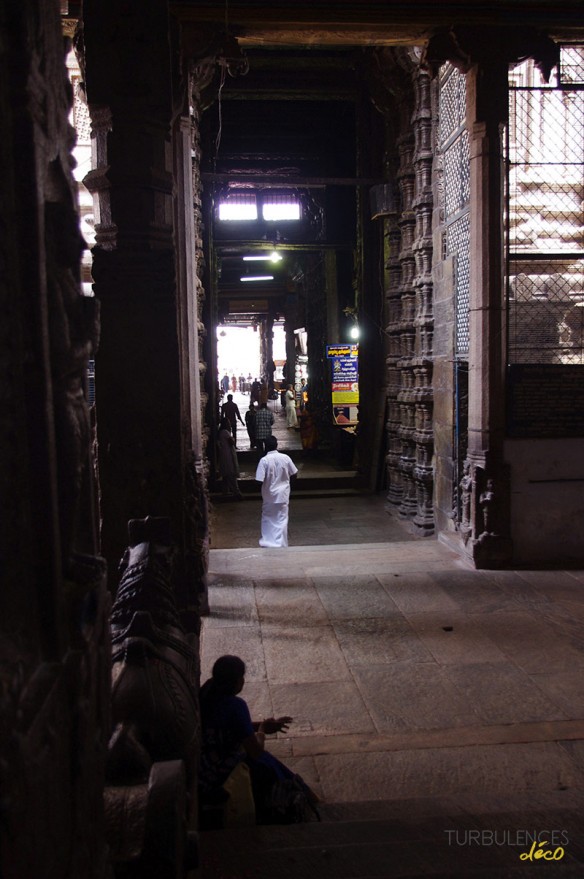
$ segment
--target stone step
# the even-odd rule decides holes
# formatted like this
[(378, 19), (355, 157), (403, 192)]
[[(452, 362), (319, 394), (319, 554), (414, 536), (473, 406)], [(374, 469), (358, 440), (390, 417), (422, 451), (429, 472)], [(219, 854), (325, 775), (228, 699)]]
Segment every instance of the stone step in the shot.
[[(372, 493), (363, 487), (361, 475), (354, 469), (340, 467), (326, 454), (314, 454), (300, 449), (287, 452), (299, 469), (299, 475), (293, 485), (293, 494), (300, 494), (304, 497), (322, 497), (343, 495), (366, 494)], [(259, 484), (254, 480), (258, 460), (256, 451), (237, 450), (240, 470), (239, 486), (242, 493), (246, 495), (259, 496)], [(214, 500), (221, 494), (221, 482), (219, 478), (210, 488)]]
[[(300, 496), (304, 499), (311, 498), (327, 498), (362, 497), (364, 493), (362, 490), (348, 487), (324, 487), (320, 488), (307, 486), (301, 491), (297, 491), (295, 486), (292, 498)], [(253, 488), (246, 486), (244, 482), (240, 482), (240, 488), (244, 501), (261, 501), (261, 495), (258, 487)], [(220, 485), (214, 488), (210, 493), (211, 502), (216, 503), (233, 502), (233, 498), (229, 496), (225, 497), (221, 492)]]
[[(515, 812), (501, 808), (478, 815), (457, 808), (456, 804), (429, 800), (413, 800), (327, 805), (321, 807), (322, 821), (288, 826), (269, 826), (210, 831), (200, 834), (201, 852), (200, 879), (275, 879), (388, 879), (432, 877), (436, 879), (462, 879), (533, 876), (535, 869), (553, 877), (584, 877), (584, 852), (579, 844), (577, 815), (573, 811), (561, 809), (541, 810), (541, 802), (531, 810), (526, 803)], [(519, 857), (532, 848), (530, 835), (536, 830), (552, 830), (566, 833), (569, 840), (561, 859), (541, 864)]]

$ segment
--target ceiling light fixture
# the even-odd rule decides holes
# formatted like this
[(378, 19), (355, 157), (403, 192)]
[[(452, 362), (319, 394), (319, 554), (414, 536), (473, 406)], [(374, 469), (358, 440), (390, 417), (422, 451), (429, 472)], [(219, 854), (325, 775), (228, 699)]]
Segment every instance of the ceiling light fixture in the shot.
[(242, 256), (244, 261), (269, 261), (273, 263), (277, 263), (282, 260), (282, 256), (275, 251), (273, 251), (269, 254), (265, 254), (251, 255)]
[(269, 281), (274, 279), (274, 276), (270, 275), (250, 275), (246, 276), (240, 277), (240, 281), (244, 282), (259, 281)]

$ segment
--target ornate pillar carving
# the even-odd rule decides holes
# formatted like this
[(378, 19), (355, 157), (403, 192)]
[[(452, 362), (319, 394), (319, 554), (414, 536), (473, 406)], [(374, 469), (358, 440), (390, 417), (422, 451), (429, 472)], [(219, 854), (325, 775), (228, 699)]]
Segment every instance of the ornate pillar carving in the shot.
[[(433, 200), (432, 185), (432, 119), (429, 75), (420, 68), (417, 54), (394, 50), (384, 50), (375, 54), (377, 62), (377, 87), (373, 93), (374, 102), (388, 120), (388, 152), (392, 149), (392, 139), (399, 158), (399, 166), (390, 171), (397, 183), (399, 202), (394, 211), (385, 213), (385, 246), (387, 337), (388, 436), (386, 461), (389, 485), (388, 502), (397, 506), (400, 516), (411, 520), (423, 534), (433, 534), (433, 481), (432, 368), (433, 346), (432, 223)], [(397, 117), (399, 130), (392, 129), (389, 120)]]
[(503, 456), (505, 429), (504, 393), (505, 353), (503, 235), (503, 166), (502, 133), (508, 117), (508, 66), (511, 61), (531, 56), (547, 77), (559, 57), (558, 47), (546, 36), (532, 29), (462, 28), (437, 33), (427, 46), (423, 61), (434, 75), (446, 59), (467, 75), (467, 96), (466, 113), (470, 144), (470, 257), (468, 457), (460, 485), (460, 529), (477, 567), (495, 567), (510, 559), (508, 476)]
[(400, 231), (398, 224), (397, 203), (395, 211), (388, 215), (385, 224), (386, 313), (387, 317), (386, 335), (388, 340), (386, 361), (388, 396), (388, 410), (386, 427), (388, 439), (388, 450), (386, 456), (388, 483), (388, 503), (398, 506), (403, 498), (403, 484), (399, 466), (401, 450), (401, 441), (398, 435), (399, 423), (399, 408), (398, 399), (401, 383), (400, 371), (398, 366), (399, 354), (399, 323), (401, 312), (401, 264), (399, 260)]
[[(102, 344), (96, 360), (96, 400), (102, 524), (102, 546), (112, 574), (126, 544), (125, 521), (154, 514), (171, 518), (173, 537), (184, 555), (186, 506), (181, 353), (174, 230), (172, 126), (176, 117), (177, 96), (172, 91), (177, 78), (173, 65), (179, 53), (171, 51), (167, 2), (156, 0), (146, 6), (127, 5), (122, 16), (116, 0), (88, 0), (84, 5), (86, 86), (95, 144), (94, 168), (86, 181), (95, 198), (98, 218), (93, 266), (94, 289), (102, 304)], [(183, 595), (186, 606), (192, 606), (195, 596)], [(187, 594), (191, 588), (183, 577), (182, 587)]]
[(417, 492), (417, 510), (413, 520), (416, 527), (424, 534), (432, 534), (434, 530), (433, 496), (434, 478), (433, 453), (433, 336), (432, 221), (433, 203), (432, 180), (433, 151), (432, 130), (431, 84), (429, 75), (419, 67), (414, 74), (416, 94), (416, 105), (412, 121), (415, 139), (414, 167), (415, 171), (415, 195), (413, 205), (416, 217), (415, 238), (412, 249), (415, 257), (415, 278), (413, 284), (416, 296), (415, 324), (416, 336), (414, 362), (415, 433), (416, 459), (413, 475)]
[(192, 179), (191, 208), (193, 215), (194, 240), (192, 309), (195, 329), (193, 339), (197, 352), (197, 361), (193, 374), (198, 402), (197, 431), (194, 436), (197, 446), (197, 475), (206, 485), (215, 456), (214, 441), (219, 405), (216, 369), (217, 353), (215, 334), (207, 329), (218, 325), (217, 299), (215, 293), (215, 266), (211, 264), (213, 253), (213, 191), (204, 192), (201, 177), (202, 148), (200, 130), (203, 113), (216, 101), (220, 86), (220, 76), (245, 74), (248, 68), (248, 61), (235, 38), (226, 33), (224, 28), (211, 25), (203, 26), (184, 20), (181, 24), (180, 40), (182, 57), (188, 69), (188, 88), (191, 142), (190, 146)]
[(0, 21), (0, 101), (2, 120), (0, 194), (0, 343), (2, 352), (0, 426), (0, 493), (2, 497), (0, 621), (1, 760), (2, 818), (0, 825), (0, 874), (6, 879), (52, 874), (65, 878), (105, 879), (110, 873), (104, 836), (103, 775), (108, 732), (110, 655), (107, 625), (109, 609), (105, 564), (97, 554), (98, 538), (94, 503), (95, 483), (92, 428), (87, 397), (87, 367), (99, 340), (98, 301), (82, 295), (81, 260), (85, 245), (80, 233), (73, 153), (75, 133), (69, 122), (74, 99), (65, 61), (70, 45), (62, 36), (59, 3), (21, 0), (3, 5)]
[(399, 357), (397, 363), (400, 373), (400, 388), (398, 395), (400, 417), (398, 431), (402, 446), (398, 465), (402, 484), (402, 494), (399, 509), (400, 517), (411, 519), (417, 510), (417, 493), (413, 478), (416, 453), (414, 439), (413, 359), (415, 351), (415, 292), (414, 288), (415, 268), (415, 257), (413, 251), (416, 221), (414, 208), (415, 178), (414, 158), (415, 138), (411, 130), (397, 138), (400, 161), (400, 167), (397, 175), (401, 199), (401, 212), (398, 224), (400, 231), (400, 248), (399, 257), (401, 273), (400, 293), (401, 307), (399, 318)]

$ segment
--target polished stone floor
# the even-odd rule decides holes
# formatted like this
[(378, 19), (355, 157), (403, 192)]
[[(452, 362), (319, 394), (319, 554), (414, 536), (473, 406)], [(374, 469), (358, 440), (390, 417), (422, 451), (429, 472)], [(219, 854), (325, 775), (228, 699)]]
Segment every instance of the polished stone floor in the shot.
[[(212, 503), (208, 614), (202, 628), (202, 677), (208, 676), (213, 662), (222, 652), (239, 654), (248, 665), (244, 695), (256, 719), (290, 713), (295, 720), (286, 734), (270, 737), (269, 749), (306, 778), (322, 798), (323, 824), (203, 833), (201, 879), (260, 879), (310, 877), (349, 879), (430, 876), (454, 879), (540, 875), (584, 878), (584, 571), (475, 571), (448, 547), (432, 538), (420, 538), (388, 508), (384, 495), (355, 491), (350, 471), (344, 483), (334, 462), (310, 458), (291, 447), (301, 472), (290, 502), (289, 548), (264, 550), (258, 546), (261, 500), (251, 483), (244, 501)], [(536, 862), (520, 858), (545, 831), (553, 831), (552, 841), (562, 843), (561, 860)], [(242, 474), (253, 481), (253, 462), (242, 455)], [(318, 490), (305, 491), (311, 479)]]
[[(336, 877), (443, 876), (584, 876), (584, 571), (476, 571), (435, 539), (417, 539), (384, 511), (384, 498), (374, 496), (292, 499), (289, 549), (259, 549), (259, 499), (223, 506), (215, 510), (209, 580), (210, 611), (202, 630), (202, 676), (206, 677), (215, 658), (225, 652), (240, 654), (248, 668), (243, 694), (256, 718), (289, 713), (295, 719), (287, 734), (273, 737), (268, 747), (312, 784), (323, 799), (326, 824), (279, 830), (256, 828), (255, 849), (233, 835), (228, 854), (216, 836), (204, 850), (212, 868), (202, 876), (325, 876)], [(528, 831), (563, 831), (564, 853), (560, 862), (521, 863)], [(493, 830), (509, 833), (504, 844), (489, 844)], [(481, 833), (472, 843), (464, 834), (471, 829)]]

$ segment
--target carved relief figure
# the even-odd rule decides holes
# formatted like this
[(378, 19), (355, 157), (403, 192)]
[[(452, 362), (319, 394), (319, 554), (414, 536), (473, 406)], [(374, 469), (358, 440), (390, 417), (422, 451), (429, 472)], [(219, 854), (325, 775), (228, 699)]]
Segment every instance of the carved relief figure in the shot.
[(459, 483), (460, 493), (460, 530), (466, 542), (470, 533), (472, 528), (471, 521), (471, 503), (473, 478), (472, 480), (470, 461), (465, 460), (463, 470), (463, 476)]
[(482, 511), (483, 523), (483, 534), (495, 534), (495, 507), (496, 497), (494, 487), (494, 481), (488, 478), (485, 491), (481, 492), (479, 499), (479, 503)]
[(112, 654), (112, 717), (114, 732), (111, 743), (109, 775), (124, 775), (125, 767), (132, 773), (140, 762), (147, 771), (149, 762), (182, 759), (187, 763), (187, 779), (192, 783), (194, 768), (194, 752), (199, 730), (198, 709), (196, 697), (198, 680), (198, 655), (194, 636), (186, 634), (180, 622), (173, 593), (174, 551), (170, 540), (168, 519), (147, 518), (143, 520), (131, 520), (129, 524), (130, 543), (121, 562), (122, 577), (111, 614)]

